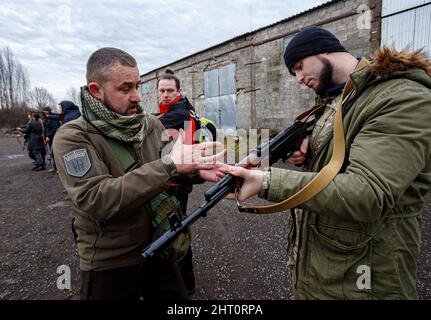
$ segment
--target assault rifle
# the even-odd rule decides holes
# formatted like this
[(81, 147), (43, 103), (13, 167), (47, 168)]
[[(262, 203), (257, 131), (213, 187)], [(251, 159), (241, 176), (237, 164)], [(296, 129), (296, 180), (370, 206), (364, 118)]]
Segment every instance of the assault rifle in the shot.
[(26, 132), (26, 125), (24, 125), (22, 126), (9, 129), (6, 131), (6, 135), (10, 136), (11, 135), (15, 136), (17, 140), (19, 145), (22, 145), (22, 149), (24, 152), (27, 142), (26, 138), (24, 141), (24, 146), (21, 142), (20, 137), (22, 137)]
[[(167, 231), (143, 250), (142, 257), (147, 258), (152, 256), (171, 242), (182, 233), (186, 231), (188, 227), (202, 217), (205, 217), (208, 211), (229, 194), (235, 192), (237, 187), (236, 182), (236, 177), (230, 174), (226, 174), (224, 178), (210, 188), (205, 194), (205, 198), (206, 202), (195, 211), (183, 220), (177, 219), (175, 214), (168, 214), (168, 217), (171, 229)], [(259, 160), (253, 164), (259, 164), (261, 157), (269, 154), (269, 166), (280, 160), (286, 161), (295, 151), (299, 149), (303, 139), (307, 136), (308, 129), (314, 124), (314, 120), (306, 122), (296, 121), (290, 126), (282, 131), (272, 139), (251, 152), (258, 157), (252, 157)], [(248, 157), (238, 164), (247, 166)]]

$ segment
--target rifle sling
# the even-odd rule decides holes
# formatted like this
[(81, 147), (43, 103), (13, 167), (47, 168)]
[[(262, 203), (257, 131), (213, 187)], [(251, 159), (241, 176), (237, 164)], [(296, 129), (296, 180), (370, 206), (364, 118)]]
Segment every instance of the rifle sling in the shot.
[[(336, 110), (334, 122), (334, 131), (333, 135), (334, 143), (332, 156), (330, 162), (304, 187), (294, 195), (287, 199), (279, 203), (266, 206), (249, 206), (239, 205), (238, 208), (240, 212), (244, 212), (258, 214), (266, 214), (284, 211), (288, 209), (295, 208), (311, 199), (326, 187), (335, 177), (341, 168), (343, 164), (345, 156), (345, 139), (343, 127), (342, 110), (342, 106), (345, 101), (353, 89), (353, 85), (350, 79), (346, 84), (341, 97), (336, 107)], [(299, 116), (298, 119), (306, 117), (307, 118), (320, 109), (316, 106)], [(358, 67), (362, 67), (366, 65), (361, 63)]]
[(122, 166), (125, 173), (127, 173), (138, 167), (139, 165), (124, 144), (112, 138), (106, 137), (108, 136), (103, 135), (103, 136), (108, 144), (111, 148), (113, 152), (120, 162)]

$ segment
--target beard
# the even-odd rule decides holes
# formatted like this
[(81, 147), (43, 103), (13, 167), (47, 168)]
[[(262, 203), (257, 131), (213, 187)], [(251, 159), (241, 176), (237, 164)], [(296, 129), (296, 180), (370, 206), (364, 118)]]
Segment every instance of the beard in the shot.
[(130, 109), (136, 108), (137, 109), (139, 104), (138, 103), (134, 104), (128, 104), (127, 109), (124, 110), (120, 109), (116, 106), (111, 103), (110, 99), (105, 95), (101, 101), (104, 105), (107, 108), (114, 112), (123, 116), (129, 116), (128, 111)]
[(333, 67), (331, 63), (326, 58), (322, 57), (318, 57), (319, 60), (323, 63), (323, 67), (319, 78), (319, 84), (315, 91), (318, 95), (322, 95), (327, 90), (331, 87), (333, 86), (332, 77), (333, 79)]

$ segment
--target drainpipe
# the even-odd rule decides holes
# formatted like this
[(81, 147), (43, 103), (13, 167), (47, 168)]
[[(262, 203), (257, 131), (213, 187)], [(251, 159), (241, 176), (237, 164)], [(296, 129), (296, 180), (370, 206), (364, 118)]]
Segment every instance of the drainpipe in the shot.
[(257, 128), (256, 109), (256, 89), (255, 91), (256, 86), (255, 79), (256, 81), (255, 63), (252, 63), (256, 60), (254, 46), (250, 46), (250, 58), (252, 62), (250, 65), (250, 73), (251, 89), (250, 87), (251, 93), (250, 100), (251, 106), (250, 104), (251, 118), (251, 126), (252, 130)]

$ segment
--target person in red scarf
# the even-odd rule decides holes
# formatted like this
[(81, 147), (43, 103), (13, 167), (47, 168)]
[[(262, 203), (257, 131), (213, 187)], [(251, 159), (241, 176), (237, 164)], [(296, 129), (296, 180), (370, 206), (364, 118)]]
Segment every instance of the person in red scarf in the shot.
[[(185, 130), (185, 144), (191, 144), (198, 143), (195, 136), (195, 132), (200, 129), (200, 123), (196, 119), (192, 117), (190, 111), (196, 111), (186, 97), (181, 95), (180, 84), (179, 78), (175, 75), (173, 70), (168, 68), (165, 72), (159, 79), (157, 85), (157, 89), (160, 115), (160, 120), (164, 126), (169, 131), (169, 135), (173, 138), (177, 137), (179, 128)], [(185, 286), (189, 294), (195, 293), (196, 289), (195, 279), (193, 269), (191, 246), (186, 256), (179, 262)], [(172, 195), (179, 200), (184, 216), (187, 212), (187, 205), (189, 193), (192, 191), (192, 185), (184, 185), (172, 184), (168, 191)]]

